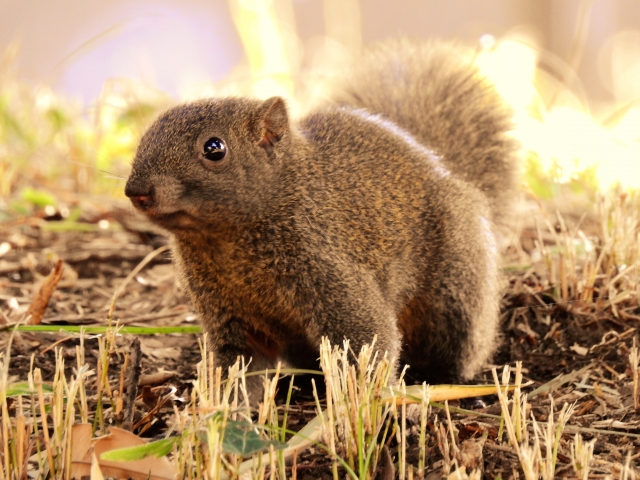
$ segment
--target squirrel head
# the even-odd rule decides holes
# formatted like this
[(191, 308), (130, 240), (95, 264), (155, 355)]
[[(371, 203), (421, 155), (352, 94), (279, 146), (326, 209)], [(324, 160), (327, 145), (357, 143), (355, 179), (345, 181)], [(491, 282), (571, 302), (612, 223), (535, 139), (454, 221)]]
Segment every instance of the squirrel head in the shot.
[(232, 227), (255, 218), (270, 207), (271, 202), (281, 188), (279, 178), (283, 161), (290, 151), (291, 134), (286, 106), (282, 98), (274, 97), (264, 101), (236, 98), (204, 100), (175, 107), (160, 116), (143, 136), (133, 161), (132, 170), (125, 187), (125, 195), (130, 198), (134, 206), (156, 223), (173, 232), (184, 230), (203, 230), (215, 232), (216, 228)]

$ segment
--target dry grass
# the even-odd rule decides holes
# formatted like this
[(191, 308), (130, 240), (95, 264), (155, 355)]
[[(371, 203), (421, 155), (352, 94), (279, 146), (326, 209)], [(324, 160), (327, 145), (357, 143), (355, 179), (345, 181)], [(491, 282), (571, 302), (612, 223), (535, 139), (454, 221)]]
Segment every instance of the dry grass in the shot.
[(567, 308), (593, 314), (611, 313), (615, 318), (625, 318), (638, 306), (640, 279), (639, 263), (640, 225), (637, 220), (640, 214), (640, 197), (637, 191), (626, 191), (618, 188), (610, 192), (598, 194), (590, 209), (585, 209), (580, 218), (569, 224), (558, 210), (552, 213), (541, 205), (536, 226), (538, 233), (534, 249), (525, 261), (531, 265), (531, 273), (538, 274), (543, 291), (549, 293)]
[[(414, 433), (418, 439), (418, 465), (406, 463), (407, 441), (407, 400), (403, 400), (405, 387), (401, 380), (394, 388), (397, 398), (393, 401), (381, 401), (389, 380), (390, 364), (386, 358), (376, 358), (373, 346), (364, 347), (355, 361), (349, 362), (348, 343), (342, 349), (332, 348), (326, 340), (321, 347), (321, 362), (327, 388), (326, 410), (316, 396), (319, 417), (314, 421), (320, 428), (302, 430), (301, 435), (315, 436), (315, 443), (333, 459), (333, 478), (373, 479), (383, 466), (384, 446), (391, 438), (397, 442), (397, 470), (399, 478), (423, 478), (429, 454), (426, 438), (436, 434), (443, 459), (441, 469), (443, 476), (455, 471), (455, 478), (479, 478), (481, 466), (472, 468), (466, 444), (457, 445), (449, 410), (445, 403), (445, 420), (438, 422), (429, 409), (429, 388), (422, 386), (422, 398), (414, 407)], [(299, 441), (295, 436), (286, 444), (288, 402), (278, 406), (275, 401), (275, 387), (279, 374), (265, 380), (265, 395), (258, 411), (252, 414), (246, 401), (244, 368), (239, 363), (230, 368), (226, 380), (210, 354), (204, 348), (189, 400), (182, 406), (174, 405), (173, 423), (165, 435), (171, 442), (167, 451), (180, 478), (281, 478), (296, 478), (288, 468), (293, 452), (284, 448)], [(0, 363), (0, 398), (2, 409), (0, 444), (0, 479), (21, 479), (28, 471), (49, 478), (69, 478), (73, 459), (84, 446), (73, 441), (74, 424), (91, 422), (95, 436), (104, 435), (116, 416), (121, 388), (109, 383), (112, 353), (124, 353), (118, 348), (115, 329), (101, 337), (97, 370), (91, 369), (85, 361), (82, 339), (77, 349), (76, 374), (67, 379), (64, 374), (64, 359), (60, 350), (56, 356), (56, 375), (51, 385), (43, 384), (39, 368), (31, 369), (25, 386), (8, 383), (8, 350)], [(497, 443), (516, 453), (525, 479), (554, 479), (559, 448), (569, 453), (573, 471), (577, 478), (588, 478), (593, 456), (594, 441), (585, 442), (579, 433), (567, 441), (562, 433), (575, 407), (565, 403), (556, 414), (552, 396), (547, 420), (543, 422), (534, 419), (527, 396), (521, 394), (520, 364), (515, 371), (515, 389), (510, 397), (506, 388), (510, 380), (510, 370), (506, 366), (500, 382), (494, 369), (494, 379), (498, 390), (506, 439)], [(621, 478), (635, 478), (628, 461), (617, 466)], [(427, 427), (429, 419), (435, 421), (435, 432)]]

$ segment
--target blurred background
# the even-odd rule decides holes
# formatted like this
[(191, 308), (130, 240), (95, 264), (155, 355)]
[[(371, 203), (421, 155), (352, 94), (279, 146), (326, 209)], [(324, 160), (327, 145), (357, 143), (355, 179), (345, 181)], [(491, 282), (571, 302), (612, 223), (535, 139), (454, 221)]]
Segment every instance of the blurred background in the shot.
[(640, 8), (637, 0), (394, 0), (124, 0), (98, 1), (0, 0), (0, 193), (4, 199), (27, 188), (44, 188), (53, 177), (61, 191), (119, 193), (123, 181), (105, 176), (98, 168), (120, 177), (126, 176), (138, 137), (158, 112), (176, 102), (210, 95), (243, 94), (264, 97), (276, 94), (288, 97), (295, 112), (303, 111), (322, 98), (323, 79), (369, 43), (397, 36), (455, 38), (477, 49), (477, 61), (515, 110), (517, 137), (524, 143), (525, 185), (540, 197), (554, 194), (547, 181), (572, 183), (578, 188), (608, 188), (618, 182), (627, 187), (640, 187)]

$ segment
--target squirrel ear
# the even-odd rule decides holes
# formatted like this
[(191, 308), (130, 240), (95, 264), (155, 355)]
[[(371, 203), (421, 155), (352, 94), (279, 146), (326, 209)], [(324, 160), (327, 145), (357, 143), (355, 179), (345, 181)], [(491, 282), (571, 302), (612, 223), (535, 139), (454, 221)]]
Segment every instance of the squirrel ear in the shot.
[(288, 117), (285, 103), (281, 97), (271, 97), (264, 102), (261, 107), (260, 124), (261, 130), (260, 139), (257, 144), (266, 150), (269, 155), (272, 151), (275, 144), (279, 142), (289, 127)]

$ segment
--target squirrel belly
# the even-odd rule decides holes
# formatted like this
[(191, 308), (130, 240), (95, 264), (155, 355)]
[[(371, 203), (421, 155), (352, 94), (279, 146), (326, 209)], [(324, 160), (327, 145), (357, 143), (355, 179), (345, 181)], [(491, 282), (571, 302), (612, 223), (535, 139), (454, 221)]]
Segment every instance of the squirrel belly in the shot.
[[(218, 98), (181, 105), (161, 115), (142, 137), (125, 190), (135, 207), (169, 232), (177, 270), (202, 321), (218, 366), (229, 367), (239, 355), (252, 358), (251, 370), (272, 368), (279, 359), (299, 368), (316, 368), (321, 336), (338, 345), (346, 337), (355, 351), (378, 336), (377, 347), (399, 363), (409, 363), (412, 378), (432, 383), (465, 380), (477, 373), (490, 357), (496, 345), (500, 291), (495, 223), (502, 220), (500, 174), (506, 193), (513, 190), (515, 146), (506, 136), (509, 120), (495, 93), (469, 64), (447, 69), (447, 79), (434, 73), (434, 82), (444, 82), (443, 88), (423, 89), (422, 105), (436, 110), (425, 114), (397, 103), (384, 81), (372, 82), (367, 94), (379, 100), (381, 106), (349, 89), (372, 77), (384, 76), (393, 49), (374, 49), (354, 70), (353, 82), (336, 91), (335, 101), (291, 123), (284, 100), (276, 97), (263, 101), (244, 98)], [(399, 46), (412, 62), (410, 75), (419, 84), (427, 81), (417, 75), (434, 71), (447, 55), (419, 54), (421, 47)], [(458, 116), (484, 119), (482, 124), (451, 127), (450, 108), (459, 108)], [(250, 376), (248, 386), (253, 402), (261, 398), (262, 381)], [(451, 97), (469, 99), (469, 103), (452, 107)], [(448, 45), (431, 44), (429, 48), (448, 53)], [(382, 70), (376, 72), (369, 59), (377, 58)], [(465, 156), (462, 144), (475, 150)], [(428, 127), (417, 125), (424, 121), (437, 123)]]

